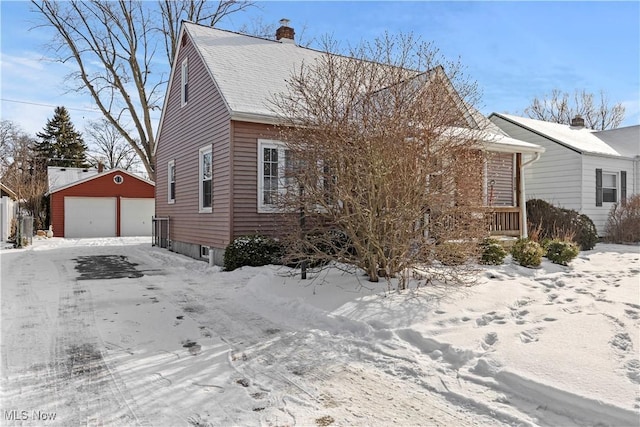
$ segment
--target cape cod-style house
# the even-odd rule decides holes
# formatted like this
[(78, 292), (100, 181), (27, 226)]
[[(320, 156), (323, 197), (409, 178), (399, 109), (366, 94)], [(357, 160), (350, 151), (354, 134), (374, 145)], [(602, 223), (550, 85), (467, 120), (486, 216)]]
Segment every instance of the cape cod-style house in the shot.
[[(270, 155), (285, 148), (277, 140), (278, 134), (274, 126), (278, 120), (269, 103), (273, 95), (287, 90), (286, 79), (296, 67), (325, 53), (296, 45), (292, 28), (285, 23), (276, 31), (276, 41), (184, 22), (181, 29), (158, 131), (156, 150), (156, 199), (154, 233), (154, 243), (194, 258), (203, 258), (220, 265), (225, 247), (237, 236), (256, 233), (277, 236), (279, 224), (261, 185), (272, 168), (265, 167)], [(484, 147), (496, 154), (489, 157), (485, 175), (486, 201), (495, 213), (491, 232), (495, 234), (518, 236), (527, 234), (525, 224), (523, 171), (526, 165), (536, 159), (544, 149), (536, 145), (511, 138), (477, 112), (470, 111), (470, 122), (482, 121), (492, 129)]]
[(593, 221), (600, 236), (604, 235), (607, 218), (612, 206), (639, 192), (640, 184), (640, 125), (602, 131), (596, 131), (586, 128), (581, 117), (574, 118), (570, 125), (560, 124), (511, 115), (494, 113), (488, 117), (491, 121), (512, 137), (542, 146), (546, 149), (545, 154), (540, 160), (527, 169), (525, 177), (528, 199), (542, 199), (554, 205), (568, 209), (572, 209), (586, 215)]

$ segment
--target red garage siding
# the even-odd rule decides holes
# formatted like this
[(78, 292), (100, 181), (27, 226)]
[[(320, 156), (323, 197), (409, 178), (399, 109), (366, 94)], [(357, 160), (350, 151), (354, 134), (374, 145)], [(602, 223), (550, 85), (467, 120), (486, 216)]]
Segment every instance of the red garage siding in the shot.
[[(154, 185), (149, 182), (121, 170), (116, 169), (104, 172), (93, 177), (65, 187), (52, 193), (50, 198), (51, 222), (55, 236), (60, 237), (64, 237), (65, 212), (64, 203), (64, 198), (68, 196), (75, 197), (117, 197), (117, 219), (116, 232), (119, 237), (120, 233), (120, 198), (148, 198), (152, 199), (155, 197)], [(116, 184), (113, 177), (117, 175), (122, 176), (123, 180), (121, 184)]]

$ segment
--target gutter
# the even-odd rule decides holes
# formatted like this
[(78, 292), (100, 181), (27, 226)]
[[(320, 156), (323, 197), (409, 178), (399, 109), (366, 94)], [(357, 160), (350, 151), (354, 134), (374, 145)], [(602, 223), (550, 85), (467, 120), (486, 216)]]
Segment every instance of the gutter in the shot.
[(520, 167), (520, 173), (521, 177), (520, 182), (521, 186), (520, 191), (520, 196), (521, 218), (521, 228), (523, 229), (521, 234), (523, 238), (528, 238), (527, 221), (526, 203), (525, 196), (525, 176), (524, 171), (525, 167), (537, 161), (540, 157), (540, 152), (535, 152), (533, 158), (523, 163)]

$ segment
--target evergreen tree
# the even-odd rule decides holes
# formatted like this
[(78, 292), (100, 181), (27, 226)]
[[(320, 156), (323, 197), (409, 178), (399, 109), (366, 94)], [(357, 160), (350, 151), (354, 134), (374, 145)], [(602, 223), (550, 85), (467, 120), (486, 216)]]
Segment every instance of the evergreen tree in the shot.
[(37, 137), (41, 140), (35, 143), (34, 149), (41, 160), (43, 165), (67, 167), (87, 167), (86, 151), (87, 147), (84, 142), (80, 133), (76, 131), (69, 114), (68, 110), (64, 107), (56, 107), (53, 118), (48, 121), (42, 132), (38, 133)]

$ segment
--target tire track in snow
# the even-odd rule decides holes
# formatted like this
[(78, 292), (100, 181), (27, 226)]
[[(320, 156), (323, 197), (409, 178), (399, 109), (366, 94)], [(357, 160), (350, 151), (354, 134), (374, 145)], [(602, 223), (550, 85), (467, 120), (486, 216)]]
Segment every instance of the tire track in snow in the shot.
[(78, 420), (80, 424), (125, 426), (130, 425), (143, 425), (148, 424), (139, 418), (135, 410), (135, 404), (131, 397), (127, 395), (125, 386), (119, 383), (118, 379), (105, 360), (105, 348), (96, 329), (90, 287), (77, 283), (67, 285), (61, 293), (56, 336), (51, 358), (54, 369), (50, 382), (55, 386), (57, 400), (72, 410), (72, 420)]
[[(37, 251), (27, 250), (16, 254), (3, 254), (2, 288), (3, 310), (2, 340), (3, 346), (3, 373), (7, 381), (3, 381), (3, 410), (28, 411), (29, 419), (20, 421), (20, 425), (41, 425), (42, 421), (32, 417), (32, 410), (55, 415), (54, 419), (47, 420), (47, 425), (76, 426), (110, 425), (116, 426), (149, 425), (135, 413), (135, 405), (105, 359), (104, 345), (96, 332), (90, 288), (76, 283), (69, 259), (59, 254), (43, 256)], [(32, 285), (47, 283), (49, 277), (56, 285), (44, 289)], [(17, 263), (4, 262), (16, 255), (24, 258)], [(5, 319), (12, 319), (11, 325), (6, 325)], [(4, 310), (11, 305), (12, 310)]]

